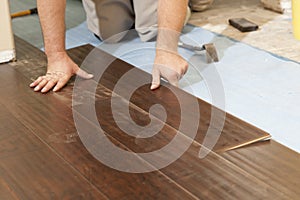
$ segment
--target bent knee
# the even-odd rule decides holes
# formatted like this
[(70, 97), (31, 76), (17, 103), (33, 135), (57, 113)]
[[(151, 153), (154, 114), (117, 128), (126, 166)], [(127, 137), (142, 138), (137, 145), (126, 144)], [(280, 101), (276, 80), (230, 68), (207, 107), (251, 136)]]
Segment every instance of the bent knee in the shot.
[(136, 31), (137, 31), (140, 38), (143, 42), (149, 41), (154, 39), (155, 38), (156, 38), (158, 31), (158, 26), (156, 25), (152, 25), (154, 26), (146, 27), (136, 27)]
[(124, 38), (128, 31), (129, 30), (124, 30), (116, 31), (116, 32), (101, 30), (100, 28), (100, 33), (99, 37), (103, 42), (112, 43), (116, 43), (123, 39)]

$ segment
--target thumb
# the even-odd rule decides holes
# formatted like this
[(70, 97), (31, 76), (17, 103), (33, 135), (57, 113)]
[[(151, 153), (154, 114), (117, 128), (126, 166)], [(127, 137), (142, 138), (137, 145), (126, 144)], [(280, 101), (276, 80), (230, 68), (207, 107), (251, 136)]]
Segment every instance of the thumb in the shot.
[(158, 69), (155, 67), (154, 66), (152, 73), (152, 83), (150, 89), (153, 90), (157, 89), (160, 85), (160, 73), (159, 69)]
[(79, 68), (77, 72), (76, 71), (76, 75), (77, 75), (82, 78), (85, 79), (90, 79), (94, 77), (93, 74), (90, 74), (83, 70)]

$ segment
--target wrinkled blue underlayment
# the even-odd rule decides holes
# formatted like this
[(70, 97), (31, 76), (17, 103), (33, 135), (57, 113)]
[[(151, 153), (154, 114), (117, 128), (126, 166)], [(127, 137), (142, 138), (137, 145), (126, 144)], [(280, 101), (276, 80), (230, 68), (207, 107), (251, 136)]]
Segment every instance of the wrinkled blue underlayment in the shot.
[[(222, 81), (225, 94), (225, 110), (243, 120), (271, 134), (273, 139), (300, 153), (300, 64), (296, 62), (288, 60), (258, 49), (245, 44), (211, 32), (198, 27), (186, 26), (183, 32), (181, 39), (191, 44), (197, 45), (213, 42), (218, 50), (220, 62), (211, 64), (207, 64), (205, 54), (196, 55), (191, 51), (180, 49), (181, 55), (189, 61), (190, 65), (189, 70), (180, 84), (181, 88), (206, 101), (212, 103), (211, 96), (201, 75), (207, 70), (215, 67)], [(76, 27), (67, 31), (67, 49), (85, 44), (90, 44), (98, 46), (131, 64), (150, 73), (155, 53), (155, 43), (151, 42), (145, 43), (141, 42), (133, 31), (121, 43), (108, 45), (104, 45), (87, 29), (86, 22)]]

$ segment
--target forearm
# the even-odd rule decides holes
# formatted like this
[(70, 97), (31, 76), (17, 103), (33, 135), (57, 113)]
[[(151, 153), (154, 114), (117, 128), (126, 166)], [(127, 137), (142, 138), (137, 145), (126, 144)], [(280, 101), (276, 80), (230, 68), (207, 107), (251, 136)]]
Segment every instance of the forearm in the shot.
[(188, 4), (188, 0), (158, 0), (158, 33), (156, 47), (156, 55), (152, 72), (152, 79), (151, 90), (157, 89), (160, 84), (160, 77), (164, 77), (169, 83), (173, 85), (178, 86), (178, 82), (181, 77), (185, 74), (188, 67), (188, 63), (179, 55), (177, 50), (178, 46), (179, 37), (181, 33), (186, 17), (187, 6)]
[(159, 0), (158, 5), (158, 27), (157, 50), (162, 49), (170, 51), (177, 52), (178, 41), (186, 18), (186, 13), (188, 4), (188, 0)]
[(65, 14), (66, 0), (37, 0), (37, 4), (38, 8), (40, 21), (43, 33), (44, 42), (45, 48), (45, 52), (48, 58), (48, 60), (61, 54), (65, 54)]

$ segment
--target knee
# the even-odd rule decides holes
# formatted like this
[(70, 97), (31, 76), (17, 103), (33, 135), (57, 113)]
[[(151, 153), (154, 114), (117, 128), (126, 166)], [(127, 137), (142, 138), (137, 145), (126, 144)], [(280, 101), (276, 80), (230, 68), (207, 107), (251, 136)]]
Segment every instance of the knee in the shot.
[[(119, 42), (127, 33), (132, 27), (134, 23), (134, 19), (132, 15), (131, 16), (130, 11), (125, 10), (121, 9), (118, 9), (118, 7), (113, 7), (115, 8), (107, 8), (107, 10), (102, 9), (102, 12), (99, 13), (99, 36), (102, 40), (107, 42), (114, 43)], [(106, 13), (110, 10), (114, 10), (117, 14), (118, 12), (120, 16), (116, 16), (111, 13)]]
[(129, 30), (122, 30), (116, 31), (104, 30), (100, 28), (100, 33), (99, 38), (103, 41), (109, 43), (117, 43), (124, 38), (128, 31)]
[(144, 42), (152, 40), (156, 38), (158, 31), (158, 27), (156, 23), (155, 25), (153, 25), (149, 27), (137, 27), (136, 25), (136, 30), (141, 40)]
[(190, 0), (191, 9), (194, 11), (199, 12), (203, 11), (209, 8), (213, 2), (215, 0)]

